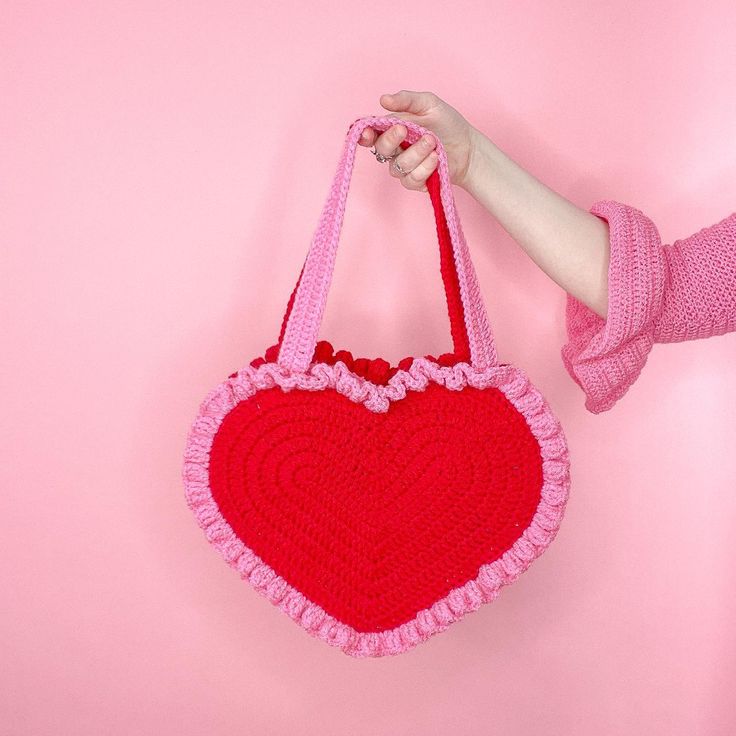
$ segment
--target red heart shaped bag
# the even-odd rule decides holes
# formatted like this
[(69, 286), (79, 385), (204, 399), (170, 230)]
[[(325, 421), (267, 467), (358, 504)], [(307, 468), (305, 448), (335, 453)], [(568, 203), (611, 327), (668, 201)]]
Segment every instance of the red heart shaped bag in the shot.
[[(397, 118), (367, 116), (352, 123), (333, 184), (283, 320), (279, 342), (218, 385), (204, 399), (188, 435), (182, 472), (187, 501), (208, 539), (245, 580), (312, 635), (354, 656), (380, 656), (405, 652), (496, 597), (503, 585), (513, 582), (548, 546), (560, 527), (569, 491), (569, 454), (562, 427), (542, 395), (519, 368), (498, 361), (486, 310), (456, 211), (444, 147), (437, 141), (438, 167), (427, 180), (440, 246), (440, 269), (445, 288), (454, 350), (439, 356), (407, 357), (394, 366), (382, 359), (357, 358), (317, 338), (332, 277), (358, 139), (365, 126), (386, 131)], [(403, 149), (428, 130), (402, 119), (408, 132)]]

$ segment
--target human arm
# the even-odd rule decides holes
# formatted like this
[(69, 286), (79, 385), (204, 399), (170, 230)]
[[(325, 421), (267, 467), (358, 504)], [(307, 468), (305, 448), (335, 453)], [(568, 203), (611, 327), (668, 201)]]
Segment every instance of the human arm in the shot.
[[(452, 182), (467, 191), (489, 211), (535, 263), (567, 292), (573, 295), (604, 318), (607, 304), (608, 229), (606, 223), (563, 197), (540, 181), (513, 160), (448, 104), (432, 93), (403, 90), (393, 95), (382, 95), (379, 101), (399, 119), (409, 119), (428, 129), (440, 139), (446, 152)], [(426, 179), (436, 167), (437, 160), (431, 146), (418, 141), (395, 157), (405, 174), (399, 174), (393, 166), (389, 166), (389, 173), (408, 189), (426, 191)], [(394, 154), (408, 131), (399, 122), (379, 135), (368, 127), (359, 143), (365, 146), (375, 145), (377, 151), (385, 155)]]
[[(670, 245), (663, 245), (657, 227), (640, 209), (614, 200), (598, 200), (586, 212), (528, 173), (460, 115), (432, 93), (403, 92), (381, 97), (383, 106), (431, 130), (444, 142), (453, 181), (480, 202), (543, 271), (567, 292), (565, 319), (568, 340), (560, 352), (565, 368), (586, 394), (586, 408), (595, 414), (609, 409), (623, 396), (639, 375), (654, 344), (707, 337), (736, 330), (736, 212)], [(399, 177), (406, 188), (422, 190), (426, 178), (437, 165), (416, 143), (397, 157), (403, 170), (419, 174)], [(388, 155), (403, 138), (399, 124), (378, 137), (362, 142)]]
[(497, 148), (489, 139), (476, 131), (470, 168), (461, 186), (483, 204), (522, 248), (567, 294), (565, 310), (566, 341), (560, 355), (569, 374), (586, 394), (586, 409), (597, 414), (610, 409), (628, 390), (640, 374), (654, 344), (705, 338), (736, 330), (736, 212), (669, 245), (663, 244), (656, 224), (639, 208), (609, 199), (595, 201), (586, 213), (541, 183)]

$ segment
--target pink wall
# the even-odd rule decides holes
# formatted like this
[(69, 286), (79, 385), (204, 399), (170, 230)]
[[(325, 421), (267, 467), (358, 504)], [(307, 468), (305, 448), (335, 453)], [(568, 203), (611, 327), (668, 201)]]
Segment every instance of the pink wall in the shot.
[[(204, 392), (273, 342), (331, 179), (347, 125), (361, 114), (380, 113), (379, 94), (403, 88), (435, 90), (545, 182), (583, 207), (604, 196), (639, 206), (657, 223), (667, 243), (733, 212), (736, 179), (734, 3), (701, 3), (477, 2), (406, 4), (371, 2), (266, 5), (229, 2), (6, 3), (3, 8), (1, 145), (3, 362), (2, 495), (0, 734), (21, 735), (239, 734), (321, 736), (534, 735), (728, 735), (736, 731), (731, 695), (736, 686), (734, 430), (736, 336), (656, 347), (638, 383), (610, 414), (591, 416), (561, 362), (564, 295), (464, 191), (455, 195), (504, 360), (522, 366), (548, 398), (567, 430), (574, 480), (566, 521), (551, 549), (499, 599), (404, 656), (357, 661), (309, 636), (240, 580), (207, 543), (184, 502), (180, 473), (185, 435)], [(450, 348), (427, 196), (402, 190), (364, 149), (357, 165), (322, 336), (359, 354), (393, 359)]]

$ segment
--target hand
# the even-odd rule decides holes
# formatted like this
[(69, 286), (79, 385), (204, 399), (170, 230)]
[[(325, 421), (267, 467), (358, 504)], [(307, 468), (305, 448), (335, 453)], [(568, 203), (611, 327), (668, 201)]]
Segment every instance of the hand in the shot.
[[(460, 113), (433, 93), (402, 90), (394, 94), (382, 94), (378, 102), (395, 117), (413, 122), (431, 131), (441, 142), (446, 152), (451, 182), (459, 186), (464, 186), (470, 166), (474, 145), (476, 130)], [(358, 144), (368, 147), (374, 146), (377, 152), (386, 156), (394, 154), (397, 150), (402, 152), (389, 161), (389, 175), (399, 179), (406, 189), (427, 192), (426, 181), (437, 166), (438, 160), (434, 140), (428, 144), (421, 138), (405, 150), (399, 147), (408, 132), (405, 126), (398, 123), (380, 133), (369, 126), (363, 132)], [(393, 165), (396, 160), (405, 174), (400, 174)]]

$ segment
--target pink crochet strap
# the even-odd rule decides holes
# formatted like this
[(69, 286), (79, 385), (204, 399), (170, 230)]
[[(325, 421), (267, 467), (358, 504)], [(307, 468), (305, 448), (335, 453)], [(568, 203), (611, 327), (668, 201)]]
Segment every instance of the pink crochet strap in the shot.
[[(455, 361), (468, 363), (470, 359), (470, 352), (466, 327), (454, 256), (453, 247), (442, 204), (440, 192), (439, 172), (436, 168), (426, 180), (426, 185), (434, 215), (440, 254), (440, 272), (444, 286), (453, 345), (453, 353)], [(297, 281), (291, 293), (282, 322), (278, 342), (277, 355), (284, 337), (284, 333), (293, 305), (295, 295), (304, 271), (303, 265)], [(402, 149), (409, 148), (411, 144), (405, 140), (399, 144)]]
[[(358, 142), (361, 133), (367, 126), (382, 131), (399, 122), (407, 128), (407, 142), (412, 143), (429, 131), (418, 124), (389, 116), (368, 116), (355, 120), (349, 129), (335, 177), (306, 258), (285, 327), (277, 362), (293, 371), (302, 372), (307, 370), (314, 354), (334, 268), (337, 249)], [(469, 343), (471, 364), (480, 371), (497, 364), (497, 356), (488, 318), (475, 271), (455, 207), (446, 153), (442, 144), (436, 137), (441, 201), (452, 244), (463, 313)]]

